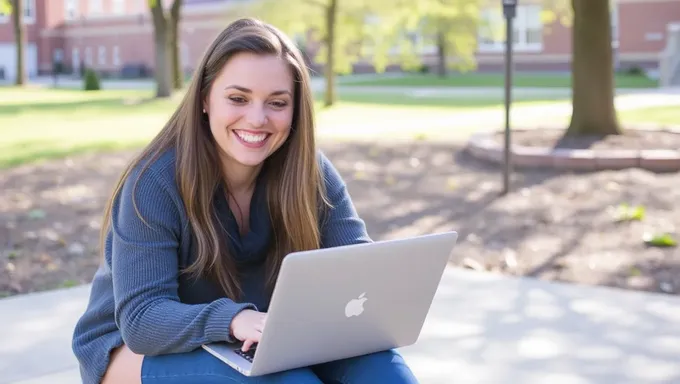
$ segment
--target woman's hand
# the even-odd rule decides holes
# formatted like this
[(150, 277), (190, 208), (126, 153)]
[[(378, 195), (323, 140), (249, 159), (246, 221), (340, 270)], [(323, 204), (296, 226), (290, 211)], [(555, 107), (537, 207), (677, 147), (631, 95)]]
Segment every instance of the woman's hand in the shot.
[(247, 309), (240, 312), (233, 318), (230, 326), (232, 335), (237, 339), (243, 342), (242, 351), (245, 352), (255, 343), (259, 343), (266, 321), (267, 314), (249, 309)]

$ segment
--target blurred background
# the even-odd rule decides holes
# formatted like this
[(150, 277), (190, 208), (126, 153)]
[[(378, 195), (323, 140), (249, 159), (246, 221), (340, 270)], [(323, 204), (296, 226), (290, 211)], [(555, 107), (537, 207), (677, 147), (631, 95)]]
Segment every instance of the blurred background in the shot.
[[(466, 268), (584, 284), (603, 285), (673, 294), (680, 292), (679, 253), (676, 246), (680, 196), (680, 130), (680, 0), (520, 0), (512, 20), (511, 48), (506, 45), (506, 20), (501, 1), (467, 0), (0, 0), (0, 225), (0, 297), (88, 284), (99, 262), (97, 242), (103, 206), (124, 163), (157, 132), (173, 111), (208, 44), (229, 22), (243, 16), (262, 18), (288, 33), (304, 53), (310, 69), (316, 101), (319, 142), (347, 180), (356, 205), (376, 240), (447, 230), (458, 230), (462, 237), (451, 264)], [(504, 184), (505, 84), (511, 87), (509, 122), (513, 160), (508, 186)], [(506, 63), (512, 70), (512, 80), (506, 83)]]
[(101, 260), (98, 242), (104, 206), (123, 167), (161, 128), (177, 106), (207, 46), (232, 21), (247, 15), (268, 21), (287, 33), (302, 51), (312, 75), (318, 144), (343, 175), (356, 207), (375, 241), (455, 229), (460, 235), (446, 276), (420, 343), (409, 354), (409, 361), (426, 383), (447, 382), (453, 377), (468, 382), (537, 382), (570, 376), (569, 382), (678, 382), (678, 295), (680, 291), (680, 73), (680, 0), (216, 0), (0, 0), (0, 379), (0, 384), (78, 383), (78, 366), (70, 350), (72, 329), (87, 303), (90, 282)]

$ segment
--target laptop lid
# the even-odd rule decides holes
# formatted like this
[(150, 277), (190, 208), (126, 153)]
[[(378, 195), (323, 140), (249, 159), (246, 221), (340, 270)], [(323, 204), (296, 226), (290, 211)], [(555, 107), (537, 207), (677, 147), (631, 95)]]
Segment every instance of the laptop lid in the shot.
[(408, 238), (293, 253), (284, 258), (270, 306), (265, 330), (250, 374), (259, 375), (410, 345), (417, 340), (458, 236), (455, 231)]

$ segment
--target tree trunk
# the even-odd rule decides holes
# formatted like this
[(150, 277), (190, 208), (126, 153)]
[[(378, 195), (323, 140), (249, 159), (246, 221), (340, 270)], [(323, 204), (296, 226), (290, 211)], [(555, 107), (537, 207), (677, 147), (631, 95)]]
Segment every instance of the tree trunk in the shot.
[(325, 92), (325, 100), (324, 104), (327, 108), (335, 103), (335, 74), (334, 68), (335, 46), (336, 40), (335, 36), (336, 30), (337, 6), (337, 0), (331, 0), (330, 4), (327, 9), (326, 21), (327, 33), (326, 39), (327, 53), (325, 72), (326, 87)]
[(179, 32), (180, 12), (182, 0), (174, 0), (171, 9), (169, 23), (169, 39), (171, 59), (173, 88), (179, 91), (183, 86), (183, 75), (181, 58), (180, 53), (180, 37)]
[(569, 136), (578, 135), (597, 135), (622, 134), (617, 118), (614, 103), (614, 86), (613, 57), (611, 41), (611, 18), (608, 0), (572, 0), (573, 14), (572, 42), (573, 46), (572, 65), (572, 100), (573, 110), (570, 124), (565, 134)]
[(25, 32), (25, 26), (23, 21), (24, 9), (24, 5), (22, 0), (12, 0), (12, 16), (14, 28), (16, 51), (16, 77), (15, 84), (18, 86), (22, 86), (26, 84), (27, 80), (27, 76), (25, 62), (25, 49), (26, 45)]
[(172, 83), (170, 57), (170, 52), (168, 27), (168, 23), (165, 17), (161, 2), (157, 1), (151, 10), (154, 26), (155, 69), (154, 74), (157, 86), (156, 93), (156, 98), (162, 98), (171, 96)]
[(441, 27), (440, 27), (437, 34), (437, 44), (438, 66), (438, 75), (441, 77), (446, 77), (447, 73), (447, 62), (446, 39), (445, 34)]

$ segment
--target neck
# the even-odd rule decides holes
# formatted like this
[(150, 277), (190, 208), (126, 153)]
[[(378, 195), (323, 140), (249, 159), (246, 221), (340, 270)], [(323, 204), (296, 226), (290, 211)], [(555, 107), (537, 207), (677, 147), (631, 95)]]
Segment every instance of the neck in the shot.
[(231, 193), (241, 194), (253, 191), (258, 175), (261, 169), (262, 165), (254, 167), (246, 166), (242, 165), (231, 159), (223, 159), (222, 163), (223, 169), (223, 174), (227, 183), (227, 185)]

